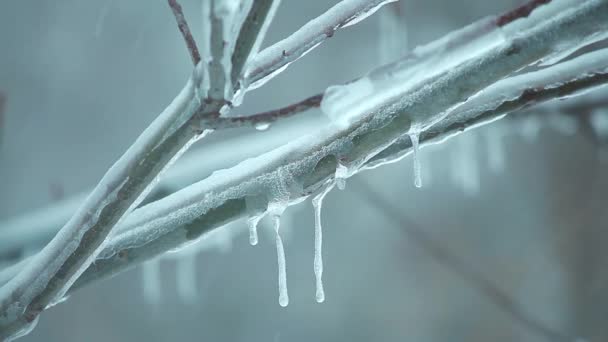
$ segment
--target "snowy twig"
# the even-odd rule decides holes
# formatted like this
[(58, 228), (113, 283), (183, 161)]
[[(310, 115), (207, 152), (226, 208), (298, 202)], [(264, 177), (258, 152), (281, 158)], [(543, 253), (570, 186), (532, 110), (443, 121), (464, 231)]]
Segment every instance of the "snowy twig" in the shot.
[(543, 337), (546, 341), (556, 342), (560, 341), (567, 342), (575, 341), (575, 339), (549, 327), (539, 320), (530, 315), (506, 293), (465, 262), (461, 258), (444, 246), (427, 232), (427, 230), (410, 221), (401, 214), (401, 210), (378, 194), (368, 185), (360, 181), (356, 186), (361, 192), (366, 201), (398, 224), (405, 233), (409, 239), (437, 262), (453, 272), (500, 309), (521, 324), (531, 332)]
[(197, 65), (201, 61), (201, 57), (198, 48), (190, 30), (189, 26), (186, 20), (181, 7), (177, 0), (168, 0), (168, 3), (174, 15), (178, 25), (178, 27), (183, 37), (190, 54), (192, 60), (194, 65)]
[(282, 71), (290, 64), (305, 55), (328, 38), (332, 37), (336, 30), (352, 25), (364, 19), (373, 13), (384, 4), (392, 2), (397, 0), (343, 0), (318, 17), (310, 21), (294, 33), (285, 39), (265, 49), (253, 58), (245, 73), (245, 83), (252, 89), (259, 87)]

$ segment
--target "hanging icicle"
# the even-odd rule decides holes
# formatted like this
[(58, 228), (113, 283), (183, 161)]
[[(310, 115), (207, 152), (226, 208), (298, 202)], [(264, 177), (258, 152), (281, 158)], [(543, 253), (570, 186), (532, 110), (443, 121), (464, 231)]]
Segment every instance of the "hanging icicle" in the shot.
[(316, 294), (315, 298), (318, 303), (322, 303), (325, 299), (325, 296), (322, 279), (323, 270), (322, 247), (322, 236), (321, 213), (323, 200), (327, 194), (333, 189), (335, 183), (330, 183), (317, 195), (313, 198), (312, 203), (314, 210), (315, 226), (314, 237), (315, 235), (314, 244), (314, 261), (313, 266), (316, 283)]

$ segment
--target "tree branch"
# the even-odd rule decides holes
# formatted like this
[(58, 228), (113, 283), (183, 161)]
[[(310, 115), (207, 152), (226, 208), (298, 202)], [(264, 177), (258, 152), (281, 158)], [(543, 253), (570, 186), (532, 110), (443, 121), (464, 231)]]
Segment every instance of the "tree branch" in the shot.
[(288, 37), (263, 50), (252, 59), (245, 72), (245, 83), (249, 89), (256, 89), (283, 71), (288, 65), (302, 57), (327, 39), (333, 36), (336, 30), (355, 24), (372, 14), (379, 8), (385, 4), (397, 0), (343, 0), (318, 17), (310, 21)]
[(196, 65), (201, 61), (201, 57), (198, 48), (194, 39), (192, 35), (188, 24), (183, 13), (181, 5), (179, 4), (177, 0), (168, 0), (168, 3), (177, 22), (180, 31), (182, 35), (187, 47), (192, 60), (193, 64)]
[(234, 51), (231, 58), (233, 67), (231, 75), (232, 83), (236, 85), (241, 77), (242, 71), (252, 55), (257, 54), (260, 46), (266, 34), (269, 25), (273, 18), (277, 8), (281, 0), (256, 0), (253, 4), (246, 17), (241, 27), (237, 40)]
[[(576, 34), (585, 34), (584, 26), (605, 22), (607, 3), (595, 1), (594, 6), (584, 7), (584, 20), (578, 20), (581, 13), (574, 13), (561, 21), (532, 32), (523, 41), (509, 42), (498, 53), (488, 52), (439, 79), (431, 79), (433, 85), (444, 89), (435, 91), (423, 87), (407, 96), (418, 102), (400, 101), (370, 114), (362, 121), (343, 129), (327, 129), (318, 134), (304, 137), (262, 156), (248, 160), (229, 170), (215, 174), (200, 182), (140, 209), (132, 214), (122, 228), (123, 233), (114, 237), (99, 260), (79, 279), (75, 289), (96, 279), (115, 274), (133, 265), (198, 238), (204, 233), (247, 214), (246, 202), (252, 198), (266, 200), (267, 205), (273, 202), (271, 189), (281, 174), (290, 174), (289, 186), (294, 189), (290, 194), (290, 201), (296, 202), (316, 191), (334, 177), (338, 162), (347, 166), (350, 176), (367, 163), (385, 163), (387, 155), (382, 159), (372, 159), (394, 142), (401, 144), (400, 138), (408, 131), (411, 122), (407, 115), (415, 107), (421, 114), (434, 115), (437, 111), (437, 93), (445, 93), (447, 89), (459, 88), (458, 94), (452, 93), (457, 104), (508, 74), (543, 57), (538, 46), (528, 49), (515, 49), (512, 44), (524, 44), (528, 39), (544, 46), (540, 50), (549, 54), (547, 47), (573, 37), (555, 33), (567, 28)], [(480, 125), (521, 106), (513, 106), (510, 98), (504, 98), (500, 104), (492, 103), (495, 110), (483, 110), (484, 115), (479, 115), (479, 110), (455, 111), (427, 133), (421, 134), (421, 142), (426, 143), (458, 134), (466, 127)], [(571, 74), (555, 73), (555, 77), (562, 77), (563, 86), (540, 88), (534, 82), (546, 83), (545, 72), (527, 74), (526, 81), (538, 90), (535, 96), (523, 95), (528, 103), (582, 91), (607, 82), (605, 73), (591, 72), (582, 76), (577, 72), (573, 80)], [(408, 152), (412, 146), (400, 145)], [(493, 88), (499, 91), (505, 84)], [(490, 58), (492, 63), (483, 63)], [(493, 90), (492, 97), (499, 92)], [(394, 150), (396, 154), (404, 150)]]
[[(217, 173), (203, 181), (135, 211), (121, 223), (121, 232), (109, 241), (100, 256), (75, 283), (73, 288), (77, 288), (93, 280), (117, 273), (137, 263), (196, 239), (206, 232), (225, 223), (246, 215), (248, 198), (264, 199), (267, 206), (276, 200), (272, 194), (277, 181), (286, 182), (290, 190), (290, 201), (296, 202), (316, 191), (327, 181), (333, 179), (339, 163), (348, 168), (348, 177), (354, 174), (373, 158), (410, 131), (412, 124), (421, 121), (434, 121), (438, 113), (450, 113), (452, 109), (499, 80), (569, 45), (573, 45), (599, 30), (608, 31), (608, 1), (589, 0), (558, 17), (542, 23), (504, 42), (492, 50), (475, 55), (447, 72), (425, 79), (421, 87), (400, 94), (346, 127), (331, 127), (319, 133), (304, 137), (269, 153), (242, 163), (232, 169)], [(93, 230), (92, 241), (85, 236), (86, 246), (94, 246), (98, 242), (95, 250), (77, 251), (68, 257), (69, 279), (63, 285), (71, 284), (86, 264), (80, 258), (88, 254), (88, 260), (97, 254), (99, 245), (109, 230), (137, 201), (145, 191), (141, 177), (149, 184), (163, 168), (155, 159), (146, 154), (143, 163), (121, 169), (121, 175), (130, 175), (124, 183), (107, 185), (102, 181), (102, 198), (91, 196), (84, 207), (86, 218), (97, 218), (89, 213), (89, 208), (105, 208), (103, 199), (110, 193), (117, 193), (118, 203), (108, 209), (98, 211), (108, 224)], [(461, 129), (464, 122), (471, 125), (483, 119), (474, 111), (464, 111), (461, 118), (457, 115), (444, 116), (432, 127), (439, 129), (435, 135), (424, 132), (421, 141), (447, 136)], [(48, 250), (54, 251), (53, 260), (67, 260), (55, 245), (69, 242), (62, 231), (37, 258), (49, 260)], [(20, 323), (14, 323), (12, 315), (0, 323), (11, 323), (10, 329), (25, 325), (33, 312), (34, 317), (47, 305), (29, 306)], [(599, 83), (580, 81), (601, 74), (596, 73), (575, 78), (579, 90)], [(183, 141), (183, 125), (164, 138)], [(15, 289), (11, 284), (28, 284), (20, 274), (3, 288)], [(2, 305), (24, 302), (9, 295)], [(208, 112), (197, 111), (192, 117), (200, 122)], [(28, 268), (41, 266), (40, 262), (29, 262)], [(155, 156), (160, 145), (153, 145), (151, 155)], [(6, 305), (1, 312), (5, 314), (12, 312)], [(162, 149), (161, 159), (171, 155)], [(57, 299), (58, 290), (47, 302)], [(57, 266), (41, 264), (52, 270)], [(457, 122), (453, 118), (466, 119)], [(61, 278), (57, 278), (57, 284), (61, 284)], [(193, 92), (190, 84), (188, 94)], [(116, 180), (112, 171), (112, 180)]]

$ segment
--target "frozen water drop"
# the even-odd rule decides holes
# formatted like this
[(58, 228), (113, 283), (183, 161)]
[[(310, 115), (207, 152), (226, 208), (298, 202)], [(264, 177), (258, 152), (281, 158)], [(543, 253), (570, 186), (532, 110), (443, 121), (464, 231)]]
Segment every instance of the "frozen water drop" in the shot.
[(348, 176), (348, 168), (342, 164), (338, 163), (336, 168), (335, 175), (335, 179), (336, 185), (339, 190), (344, 190), (346, 186), (346, 179)]
[(409, 134), (413, 149), (413, 163), (414, 179), (414, 183), (417, 188), (419, 188), (422, 186), (421, 165), (419, 157), (419, 137), (418, 133)]
[(251, 245), (257, 245), (258, 241), (258, 234), (257, 229), (259, 221), (261, 220), (263, 216), (259, 214), (259, 216), (250, 217), (247, 221), (248, 226), (249, 230), (249, 240)]
[(255, 129), (259, 131), (264, 131), (270, 128), (270, 123), (266, 122), (255, 123)]

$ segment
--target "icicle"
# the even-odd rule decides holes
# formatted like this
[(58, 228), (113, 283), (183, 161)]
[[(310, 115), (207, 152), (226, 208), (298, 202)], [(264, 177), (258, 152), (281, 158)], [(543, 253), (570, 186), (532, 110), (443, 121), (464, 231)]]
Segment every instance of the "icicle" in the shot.
[(161, 286), (160, 263), (159, 258), (143, 263), (142, 270), (142, 282), (143, 288), (142, 290), (144, 299), (149, 305), (158, 306), (161, 300)]
[(419, 133), (410, 133), (409, 136), (412, 144), (413, 150), (413, 165), (414, 179), (414, 183), (417, 188), (421, 188), (422, 184), (421, 167), (419, 156)]
[(273, 215), (274, 227), (276, 238), (276, 244), (278, 263), (278, 275), (279, 297), (279, 304), (283, 307), (287, 307), (289, 300), (288, 295), (286, 273), (286, 262), (284, 249), (283, 245), (279, 231), (280, 225), (280, 215)]
[(344, 190), (346, 185), (346, 179), (348, 176), (348, 168), (342, 164), (338, 163), (336, 168), (335, 177), (335, 181), (338, 189), (340, 190)]
[(321, 216), (322, 202), (327, 193), (332, 189), (334, 185), (330, 183), (323, 191), (313, 198), (312, 203), (314, 209), (315, 221), (314, 261), (313, 265), (316, 282), (316, 301), (319, 303), (323, 302), (325, 298), (324, 290), (322, 280), (323, 267), (322, 252), (322, 233)]
[(288, 169), (284, 168), (279, 168), (277, 178), (274, 182), (272, 190), (272, 199), (268, 205), (268, 213), (272, 216), (275, 234), (277, 254), (278, 264), (279, 304), (283, 307), (287, 306), (289, 301), (287, 289), (286, 270), (286, 262), (283, 244), (281, 237), (279, 233), (281, 216), (289, 204), (290, 191), (288, 187), (292, 180), (292, 176)]
[(599, 108), (592, 111), (589, 118), (591, 126), (596, 135), (602, 139), (608, 139), (608, 108)]
[(257, 229), (259, 221), (263, 218), (263, 215), (258, 215), (260, 216), (256, 216), (250, 217), (247, 221), (247, 222), (249, 229), (249, 240), (251, 245), (257, 245), (258, 241), (258, 234)]
[(493, 172), (498, 173), (503, 172), (505, 165), (505, 160), (504, 149), (502, 141), (504, 133), (503, 130), (502, 123), (496, 123), (484, 131), (487, 142), (488, 161), (489, 167)]
[(195, 268), (196, 255), (192, 253), (193, 254), (187, 254), (177, 260), (176, 269), (176, 281), (177, 293), (183, 303), (192, 303), (197, 299), (196, 280), (196, 266)]
[(529, 142), (534, 142), (538, 137), (541, 127), (541, 123), (538, 117), (534, 113), (530, 113), (526, 118), (522, 119), (521, 124), (521, 129), (519, 130), (525, 139)]
[(401, 13), (401, 5), (400, 1), (386, 6), (380, 10), (379, 23), (379, 28), (380, 32), (378, 42), (380, 64), (385, 64), (395, 60), (406, 53), (408, 48), (408, 35), (407, 28), (403, 13)]
[(452, 154), (453, 158), (452, 172), (453, 172), (454, 179), (462, 188), (465, 193), (471, 195), (477, 194), (479, 191), (479, 176), (477, 164), (476, 147), (476, 136), (471, 131), (465, 136), (460, 136), (456, 142), (457, 152)]
[(107, 0), (101, 10), (97, 19), (97, 20), (95, 28), (95, 38), (99, 38), (101, 36), (107, 16), (113, 0)]

